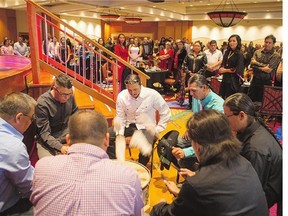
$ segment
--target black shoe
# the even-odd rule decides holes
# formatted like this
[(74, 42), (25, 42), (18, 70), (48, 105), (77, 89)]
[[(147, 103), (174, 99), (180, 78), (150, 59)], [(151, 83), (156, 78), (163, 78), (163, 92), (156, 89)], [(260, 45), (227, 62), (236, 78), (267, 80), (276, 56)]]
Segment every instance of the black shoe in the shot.
[(192, 109), (192, 105), (190, 104), (189, 104), (186, 109), (189, 110), (191, 110)]

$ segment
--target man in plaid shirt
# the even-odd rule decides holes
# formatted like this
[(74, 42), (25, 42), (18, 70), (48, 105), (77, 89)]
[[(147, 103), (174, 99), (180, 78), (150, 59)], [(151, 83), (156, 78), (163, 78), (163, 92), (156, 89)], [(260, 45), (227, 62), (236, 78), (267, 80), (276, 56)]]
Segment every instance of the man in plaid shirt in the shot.
[(74, 114), (69, 121), (69, 133), (66, 138), (70, 147), (67, 155), (61, 155), (45, 157), (37, 162), (33, 182), (33, 191), (30, 198), (34, 206), (35, 215), (97, 215), (101, 216), (106, 215), (131, 215), (140, 216), (143, 205), (142, 195), (142, 191), (138, 174), (131, 167), (125, 166), (109, 159), (106, 150), (109, 144), (109, 135), (107, 122), (103, 115), (95, 111), (87, 110), (82, 110)]

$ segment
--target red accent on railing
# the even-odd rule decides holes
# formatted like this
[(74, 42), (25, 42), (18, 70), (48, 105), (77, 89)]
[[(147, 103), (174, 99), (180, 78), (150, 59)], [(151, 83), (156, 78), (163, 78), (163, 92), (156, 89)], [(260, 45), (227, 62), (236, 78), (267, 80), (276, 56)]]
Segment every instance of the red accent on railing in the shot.
[(39, 55), (40, 59), (44, 58), (42, 56), (43, 51), (42, 50), (42, 42), (41, 27), (41, 19), (40, 21), (39, 17), (37, 17), (37, 24), (36, 28), (37, 28), (38, 44), (38, 49), (39, 53), (40, 57)]

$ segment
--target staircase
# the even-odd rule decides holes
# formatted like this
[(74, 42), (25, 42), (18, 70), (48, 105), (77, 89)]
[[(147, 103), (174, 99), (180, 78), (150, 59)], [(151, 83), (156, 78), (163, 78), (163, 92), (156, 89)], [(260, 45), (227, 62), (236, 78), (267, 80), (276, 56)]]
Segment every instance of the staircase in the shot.
[[(34, 88), (42, 85), (40, 75), (42, 70), (56, 76), (62, 73), (68, 74), (72, 79), (75, 90), (74, 92), (77, 105), (83, 109), (94, 109), (100, 112), (106, 116), (108, 120), (112, 119), (115, 114), (116, 103), (116, 99), (120, 89), (120, 85), (118, 75), (119, 64), (121, 63), (131, 70), (131, 73), (137, 73), (139, 76), (143, 85), (145, 86), (149, 77), (144, 73), (105, 48), (103, 46), (92, 40), (41, 6), (30, 0), (25, 0), (27, 5), (28, 24), (32, 70), (32, 79), (26, 84)], [(49, 38), (55, 36), (58, 40), (62, 38), (64, 42), (58, 50), (60, 58), (68, 61), (59, 61), (58, 55), (54, 56), (49, 53)], [(112, 71), (112, 76), (108, 84), (108, 77), (104, 77), (104, 69), (101, 65), (104, 61)], [(67, 38), (71, 41), (74, 46), (68, 46)]]

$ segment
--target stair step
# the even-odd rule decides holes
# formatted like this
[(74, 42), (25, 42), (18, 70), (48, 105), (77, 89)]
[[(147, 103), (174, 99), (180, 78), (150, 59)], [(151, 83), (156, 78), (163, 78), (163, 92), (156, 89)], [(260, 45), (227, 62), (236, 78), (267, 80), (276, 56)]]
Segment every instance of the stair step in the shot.
[(93, 98), (92, 98), (87, 94), (75, 88), (74, 89), (74, 97), (77, 105), (79, 109), (90, 109), (94, 110), (95, 106), (93, 100)]

